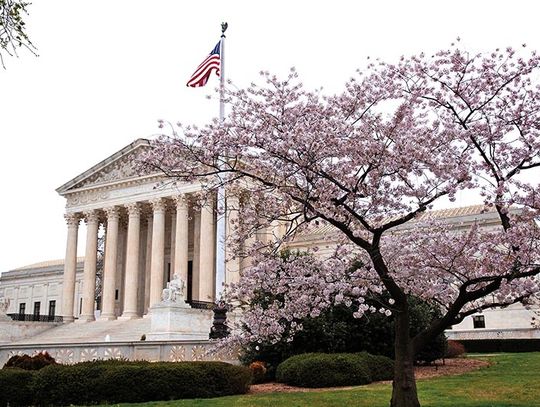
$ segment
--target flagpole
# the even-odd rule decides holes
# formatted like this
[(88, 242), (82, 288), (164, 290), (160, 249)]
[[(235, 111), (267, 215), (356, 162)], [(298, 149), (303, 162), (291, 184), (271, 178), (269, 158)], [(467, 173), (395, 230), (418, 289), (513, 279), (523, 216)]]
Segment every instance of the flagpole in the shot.
[[(215, 265), (216, 273), (215, 286), (216, 302), (220, 302), (225, 281), (225, 258), (226, 254), (225, 249), (225, 219), (226, 215), (225, 210), (225, 192), (224, 187), (221, 183), (221, 175), (219, 181), (220, 185), (217, 191), (217, 210), (216, 233), (216, 261)], [(219, 117), (220, 123), (224, 123), (224, 97), (225, 75), (225, 32), (229, 25), (225, 22), (221, 24), (222, 31), (220, 45), (220, 68)]]

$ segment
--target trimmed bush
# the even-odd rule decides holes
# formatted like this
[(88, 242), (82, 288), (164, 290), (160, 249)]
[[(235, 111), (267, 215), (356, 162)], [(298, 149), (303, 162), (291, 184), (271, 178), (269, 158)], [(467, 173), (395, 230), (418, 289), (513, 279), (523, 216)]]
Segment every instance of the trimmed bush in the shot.
[[(247, 393), (252, 375), (248, 368), (232, 365), (222, 362), (160, 362), (156, 363), (120, 361), (96, 361), (69, 365), (51, 365), (35, 372), (28, 372), (17, 369), (3, 369), (0, 378), (0, 389), (10, 389), (10, 393), (4, 393), (0, 398), (3, 404), (18, 405), (80, 405), (141, 402), (189, 398), (205, 398)], [(31, 399), (20, 401), (16, 398), (25, 395)]]
[(464, 345), (457, 341), (453, 340), (448, 340), (447, 343), (447, 349), (445, 355), (446, 358), (455, 358), (460, 356), (465, 353), (465, 349)]
[(26, 370), (39, 370), (47, 366), (52, 364), (56, 364), (56, 360), (46, 352), (40, 352), (33, 356), (30, 356), (26, 354), (20, 355), (15, 355), (10, 358), (6, 363), (3, 368), (12, 368), (14, 367)]
[(32, 384), (35, 373), (34, 371), (19, 369), (21, 368), (9, 368), (0, 370), (0, 406), (27, 406), (32, 404), (33, 400)]
[(294, 356), (286, 360), (279, 365), (276, 372), (276, 378), (279, 382), (302, 387), (329, 387), (366, 384), (372, 381), (369, 365), (365, 357), (360, 354), (352, 354), (340, 353), (334, 354), (309, 353)]
[(364, 358), (367, 363), (370, 370), (371, 376), (373, 381), (392, 380), (394, 375), (394, 361), (386, 356), (378, 355), (373, 355), (366, 352), (362, 352), (358, 355), (360, 355)]

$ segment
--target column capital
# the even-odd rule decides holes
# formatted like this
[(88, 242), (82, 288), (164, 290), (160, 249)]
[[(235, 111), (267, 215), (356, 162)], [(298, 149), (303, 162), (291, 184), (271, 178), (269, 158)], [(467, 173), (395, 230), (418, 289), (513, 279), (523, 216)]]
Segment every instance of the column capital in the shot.
[(175, 203), (177, 209), (187, 209), (188, 207), (188, 202), (186, 194), (181, 194), (179, 195), (173, 196), (172, 198)]
[(129, 217), (140, 217), (141, 213), (141, 206), (139, 203), (135, 202), (136, 203), (130, 203), (125, 205), (126, 208), (128, 212)]
[(69, 228), (70, 227), (78, 227), (80, 220), (81, 217), (79, 213), (66, 213), (65, 215), (64, 213), (64, 217)]
[(165, 201), (163, 198), (155, 198), (149, 201), (153, 209), (153, 212), (164, 212), (166, 208)]
[(113, 207), (108, 207), (103, 209), (105, 212), (108, 220), (113, 219), (119, 219), (119, 208), (116, 206), (111, 206)]
[(99, 223), (99, 213), (95, 210), (91, 210), (83, 212), (84, 218), (86, 224), (95, 223)]

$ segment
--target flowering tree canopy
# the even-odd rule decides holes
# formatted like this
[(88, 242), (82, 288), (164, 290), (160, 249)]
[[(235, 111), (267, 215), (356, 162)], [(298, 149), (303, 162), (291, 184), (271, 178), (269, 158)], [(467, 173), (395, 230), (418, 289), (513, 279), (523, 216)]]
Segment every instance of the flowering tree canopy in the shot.
[[(363, 303), (366, 296), (386, 291), (391, 299), (376, 311), (392, 314), (396, 325), (396, 367), (392, 406), (418, 406), (411, 356), (439, 333), (479, 309), (526, 301), (539, 290), (536, 275), (540, 273), (538, 228), (536, 222), (540, 214), (540, 193), (530, 173), (540, 166), (540, 88), (536, 80), (540, 58), (533, 52), (524, 57), (511, 48), (476, 55), (454, 47), (429, 56), (402, 57), (398, 63), (374, 62), (347, 83), (342, 94), (327, 96), (303, 88), (294, 69), (284, 81), (263, 71), (264, 85), (226, 91), (225, 97), (231, 112), (223, 123), (215, 121), (202, 128), (170, 125), (172, 133), (158, 138), (145, 164), (179, 180), (200, 181), (208, 194), (224, 183), (229, 195), (238, 195), (241, 206), (241, 220), (235, 224), (235, 247), (257, 258), (231, 293), (247, 302), (261, 288), (272, 294), (268, 304), (254, 308), (245, 316), (251, 337), (272, 341), (297, 329), (297, 321), (334, 303), (350, 303), (358, 306), (358, 317), (370, 309)], [(453, 201), (458, 190), (477, 190), (486, 207), (495, 208), (501, 227), (485, 231), (476, 226), (458, 233), (437, 222), (418, 221), (419, 215), (445, 196)], [(285, 262), (271, 254), (298, 233), (307, 231), (322, 222), (331, 226), (341, 241), (332, 257), (298, 256)], [(414, 338), (409, 338), (409, 321), (406, 296), (410, 293), (440, 305), (445, 315)], [(287, 234), (246, 246), (256, 232), (275, 230), (277, 225), (287, 225)]]

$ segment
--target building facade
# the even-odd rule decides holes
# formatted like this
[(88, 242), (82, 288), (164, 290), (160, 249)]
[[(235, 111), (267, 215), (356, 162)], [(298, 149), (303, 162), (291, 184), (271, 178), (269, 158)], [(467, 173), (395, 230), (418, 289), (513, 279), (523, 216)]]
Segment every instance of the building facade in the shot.
[[(100, 319), (139, 318), (148, 313), (149, 308), (161, 301), (162, 290), (175, 274), (186, 282), (184, 296), (190, 301), (213, 302), (216, 294), (215, 246), (216, 224), (215, 202), (207, 202), (202, 205), (196, 204), (192, 196), (201, 190), (201, 185), (165, 182), (159, 173), (141, 174), (137, 168), (137, 162), (149, 149), (149, 140), (140, 139), (58, 188), (57, 192), (66, 199), (67, 240), (61, 310), (65, 322), (73, 321), (76, 315), (73, 311), (76, 298), (76, 277), (78, 228), (83, 221), (86, 226), (86, 241), (81, 292), (82, 306), (79, 321), (92, 321), (95, 317), (96, 302), (97, 242), (102, 227), (105, 240), (105, 250)], [(238, 280), (240, 260), (232, 260), (227, 263), (225, 275), (220, 278), (227, 283)], [(230, 198), (229, 206), (234, 207), (234, 199)]]
[[(29, 265), (5, 272), (0, 275), (0, 297), (9, 298), (9, 305), (7, 311), (8, 315), (20, 315), (19, 319), (37, 320), (41, 317), (48, 317), (54, 319), (62, 314), (61, 310), (64, 263), (64, 259), (47, 261)], [(83, 258), (78, 258), (76, 264), (73, 314), (78, 316), (81, 311), (83, 266)]]

